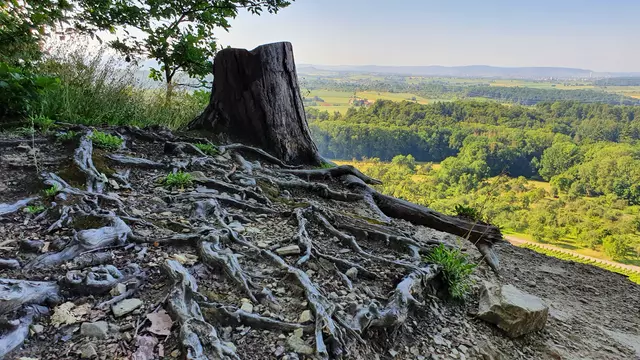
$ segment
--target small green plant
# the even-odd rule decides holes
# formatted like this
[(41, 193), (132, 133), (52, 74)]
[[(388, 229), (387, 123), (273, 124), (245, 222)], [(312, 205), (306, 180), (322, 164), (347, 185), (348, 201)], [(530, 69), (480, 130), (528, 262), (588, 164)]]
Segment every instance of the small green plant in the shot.
[(476, 266), (476, 264), (469, 262), (466, 255), (462, 253), (457, 249), (450, 249), (440, 244), (427, 255), (426, 260), (431, 263), (438, 264), (442, 267), (442, 273), (447, 285), (450, 296), (455, 299), (463, 299), (469, 291), (472, 284), (470, 277)]
[(34, 128), (40, 129), (43, 133), (47, 133), (49, 130), (55, 126), (55, 121), (45, 116), (39, 115), (35, 116), (31, 116), (29, 119), (31, 122)]
[(472, 207), (466, 206), (461, 204), (457, 204), (454, 209), (457, 216), (467, 218), (473, 220), (481, 220), (481, 216), (478, 210)]
[(35, 131), (33, 127), (20, 127), (15, 130), (15, 133), (20, 136), (29, 137), (33, 136), (35, 133)]
[(90, 137), (94, 145), (105, 150), (113, 151), (119, 149), (123, 141), (120, 137), (112, 135), (99, 131), (95, 131)]
[(211, 156), (217, 155), (219, 154), (219, 150), (218, 149), (215, 145), (206, 143), (197, 143), (193, 145), (195, 146), (204, 153)]
[(186, 187), (191, 186), (193, 182), (193, 176), (189, 173), (185, 173), (181, 171), (177, 171), (179, 172), (168, 174), (166, 177), (164, 183), (166, 187), (173, 188), (182, 188)]
[(76, 132), (72, 130), (69, 131), (65, 133), (62, 133), (58, 135), (56, 140), (59, 142), (66, 143), (70, 142), (74, 140), (78, 137), (79, 134)]
[(329, 162), (323, 162), (319, 167), (318, 165), (317, 169), (327, 169), (336, 167), (337, 166), (333, 163)]
[(60, 189), (58, 186), (54, 185), (44, 190), (43, 191), (45, 197), (49, 199), (51, 199), (55, 197), (60, 190)]
[(45, 207), (41, 205), (30, 205), (26, 207), (26, 212), (30, 214), (35, 214), (33, 215), (40, 213), (45, 210)]

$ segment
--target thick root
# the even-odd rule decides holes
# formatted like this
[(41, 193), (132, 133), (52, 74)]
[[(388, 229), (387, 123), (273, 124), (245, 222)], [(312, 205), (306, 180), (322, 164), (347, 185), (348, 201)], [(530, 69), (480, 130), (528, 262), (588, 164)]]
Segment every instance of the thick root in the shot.
[(59, 286), (54, 282), (47, 282), (5, 279), (0, 279), (0, 315), (5, 315), (20, 309), (23, 305), (36, 304), (44, 304), (50, 302), (57, 302), (59, 299)]
[(278, 172), (291, 174), (309, 180), (317, 179), (336, 178), (348, 175), (352, 175), (360, 179), (366, 183), (376, 185), (382, 184), (382, 182), (367, 176), (351, 165), (344, 165), (325, 169), (297, 170), (281, 170)]
[(147, 159), (142, 158), (130, 157), (117, 154), (109, 154), (105, 156), (115, 163), (124, 166), (128, 166), (149, 169), (162, 169), (168, 167), (165, 164)]
[(204, 300), (203, 296), (198, 293), (196, 281), (181, 264), (173, 260), (167, 260), (163, 265), (163, 270), (172, 282), (172, 288), (167, 298), (168, 307), (172, 316), (181, 326), (179, 338), (186, 359), (195, 360), (209, 360), (214, 359), (227, 360), (231, 359), (240, 360), (235, 352), (234, 347), (221, 341), (215, 328), (204, 320), (197, 300)]
[(281, 160), (270, 154), (261, 149), (254, 147), (242, 144), (237, 143), (233, 144), (226, 145), (219, 147), (222, 152), (232, 150), (244, 152), (250, 152), (261, 157), (269, 162), (277, 165), (283, 168), (293, 169), (300, 168), (300, 166), (295, 166), (286, 164)]
[(77, 256), (84, 252), (111, 246), (124, 244), (132, 232), (130, 228), (125, 222), (115, 215), (109, 215), (105, 218), (112, 224), (96, 229), (88, 229), (77, 232), (70, 244), (61, 251), (57, 253), (45, 254), (41, 255), (28, 265), (26, 269), (39, 269), (52, 267), (73, 259)]
[(18, 323), (15, 327), (6, 332), (0, 336), (0, 359), (2, 359), (13, 350), (23, 344), (29, 334), (29, 329), (35, 318), (39, 317), (39, 316), (48, 314), (48, 308), (35, 305), (31, 305), (25, 307), (23, 316), (19, 318)]
[(104, 189), (105, 185), (108, 181), (107, 176), (98, 171), (94, 164), (92, 159), (93, 153), (93, 146), (91, 138), (92, 132), (90, 131), (81, 138), (78, 148), (76, 148), (74, 155), (74, 162), (78, 167), (86, 176), (86, 187), (88, 192), (102, 193)]
[(271, 318), (247, 312), (237, 308), (216, 303), (200, 303), (206, 317), (211, 317), (221, 324), (234, 327), (241, 326), (249, 326), (256, 329), (275, 331), (290, 332), (300, 328), (307, 333), (314, 333), (314, 325), (304, 325), (297, 323), (284, 322)]

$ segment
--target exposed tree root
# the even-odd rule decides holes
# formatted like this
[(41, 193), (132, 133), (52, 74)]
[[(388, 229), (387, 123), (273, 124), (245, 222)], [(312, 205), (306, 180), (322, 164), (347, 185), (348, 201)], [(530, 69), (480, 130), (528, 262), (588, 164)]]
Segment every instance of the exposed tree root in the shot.
[(194, 181), (199, 184), (201, 184), (209, 188), (215, 189), (222, 192), (227, 192), (240, 195), (244, 198), (248, 198), (253, 199), (262, 204), (270, 204), (270, 201), (264, 196), (259, 194), (254, 191), (249, 189), (245, 189), (233, 184), (227, 183), (223, 181), (218, 180), (205, 177), (198, 176), (194, 176)]
[(143, 140), (154, 142), (159, 142), (174, 141), (176, 138), (168, 129), (163, 127), (157, 126), (150, 127), (146, 129), (141, 129), (135, 126), (122, 126), (116, 129), (121, 133), (126, 133)]
[(283, 168), (294, 169), (300, 168), (302, 166), (297, 166), (289, 165), (285, 163), (281, 160), (259, 148), (254, 147), (242, 144), (237, 143), (235, 144), (231, 144), (218, 147), (223, 152), (231, 150), (246, 152), (250, 152), (261, 157), (269, 162), (277, 165)]
[(51, 140), (47, 138), (36, 138), (34, 139), (28, 139), (6, 140), (0, 140), (0, 147), (13, 147), (17, 146), (21, 144), (30, 144), (34, 143), (39, 144), (47, 143), (51, 142)]
[(19, 269), (20, 267), (20, 263), (15, 259), (0, 259), (0, 269)]
[(0, 204), (0, 216), (2, 216), (14, 213), (20, 209), (26, 206), (33, 201), (39, 198), (37, 197), (31, 197), (29, 198), (23, 199), (16, 202), (12, 204)]
[(298, 230), (294, 237), (300, 247), (304, 251), (304, 255), (296, 262), (298, 266), (303, 264), (310, 259), (313, 246), (312, 243), (313, 243), (306, 229), (308, 221), (305, 217), (305, 213), (311, 209), (296, 208), (294, 212), (295, 212), (296, 218), (298, 225)]
[(244, 311), (238, 308), (227, 306), (221, 304), (208, 302), (201, 302), (200, 305), (202, 306), (205, 317), (212, 317), (218, 323), (233, 327), (242, 326), (249, 326), (256, 329), (275, 331), (291, 332), (297, 329), (302, 329), (307, 333), (314, 333), (314, 325), (304, 325), (297, 323), (284, 322), (271, 318), (262, 316)]
[(369, 279), (374, 280), (379, 279), (377, 275), (360, 265), (337, 257), (322, 253), (318, 249), (314, 248), (314, 252), (317, 256), (333, 263), (340, 269), (343, 271), (349, 270), (351, 268), (356, 268), (358, 271), (358, 275)]
[(227, 276), (229, 276), (235, 283), (239, 285), (248, 298), (255, 303), (257, 300), (250, 288), (251, 281), (250, 279), (243, 270), (238, 260), (238, 255), (233, 253), (230, 249), (223, 249), (220, 243), (220, 235), (213, 233), (206, 237), (208, 241), (200, 242), (198, 249), (203, 262), (208, 266), (222, 268)]
[(315, 193), (324, 198), (341, 201), (358, 201), (363, 199), (363, 195), (347, 192), (341, 192), (333, 190), (325, 184), (308, 182), (303, 180), (296, 179), (288, 180), (282, 180), (274, 178), (268, 178), (262, 177), (262, 179), (273, 182), (281, 188), (288, 189), (300, 189), (309, 191)]
[(260, 214), (276, 214), (280, 212), (265, 206), (254, 205), (245, 201), (235, 199), (227, 196), (205, 193), (196, 193), (192, 192), (175, 196), (174, 199), (179, 200), (185, 200), (185, 199), (193, 201), (203, 199), (215, 199), (219, 202), (232, 207), (253, 212)]
[(343, 354), (346, 339), (344, 330), (333, 319), (335, 309), (335, 305), (320, 292), (305, 272), (295, 267), (288, 265), (281, 257), (270, 251), (262, 250), (261, 254), (279, 267), (295, 277), (300, 286), (304, 289), (305, 296), (315, 316), (315, 323), (316, 352), (321, 358), (329, 358), (329, 352), (325, 343), (323, 332), (328, 334), (327, 342), (330, 350), (333, 357), (339, 357)]
[(291, 174), (309, 180), (319, 179), (336, 178), (348, 175), (352, 175), (360, 179), (366, 183), (375, 185), (382, 184), (382, 182), (367, 176), (351, 165), (344, 165), (335, 167), (323, 169), (297, 170), (279, 170), (279, 172)]
[(141, 158), (132, 157), (116, 154), (107, 154), (106, 157), (115, 163), (124, 166), (129, 166), (141, 168), (152, 169), (162, 169), (168, 167), (165, 164), (147, 159)]
[(174, 260), (167, 260), (163, 265), (164, 271), (173, 284), (167, 299), (169, 309), (172, 316), (181, 326), (179, 338), (186, 359), (195, 360), (226, 359), (239, 359), (233, 347), (221, 341), (218, 336), (215, 328), (204, 320), (200, 307), (196, 301), (205, 299), (197, 291), (196, 280), (187, 271), (184, 267)]
[(352, 327), (362, 332), (366, 331), (369, 327), (397, 327), (405, 322), (410, 312), (411, 306), (420, 306), (422, 304), (414, 298), (413, 293), (422, 294), (428, 282), (437, 276), (440, 271), (439, 267), (435, 265), (430, 266), (416, 270), (404, 278), (390, 295), (387, 304), (381, 309), (375, 300), (369, 304), (369, 306), (362, 309), (354, 316)]
[(120, 211), (124, 211), (124, 205), (121, 200), (117, 197), (105, 194), (81, 190), (71, 186), (65, 181), (54, 173), (45, 173), (43, 176), (47, 185), (54, 186), (59, 190), (59, 192), (70, 196), (74, 195), (83, 197), (86, 202), (90, 203), (99, 200), (107, 204), (117, 206)]
[(71, 243), (61, 251), (57, 253), (45, 254), (41, 255), (28, 265), (26, 269), (39, 269), (52, 267), (74, 258), (85, 251), (97, 249), (115, 245), (124, 244), (131, 233), (131, 230), (127, 224), (118, 217), (114, 215), (110, 215), (105, 217), (111, 224), (107, 226), (96, 229), (89, 229), (80, 231), (76, 233)]
[(165, 154), (178, 155), (187, 154), (198, 155), (204, 157), (208, 156), (204, 152), (194, 145), (190, 143), (184, 142), (172, 142), (168, 141), (165, 143), (164, 150)]
[(441, 231), (460, 236), (474, 243), (480, 252), (484, 255), (487, 262), (494, 271), (497, 271), (499, 267), (499, 260), (492, 248), (492, 245), (497, 242), (503, 241), (501, 232), (497, 227), (479, 222), (473, 222), (439, 213), (431, 209), (407, 201), (382, 194), (364, 184), (356, 178), (347, 176), (344, 181), (350, 186), (360, 188), (371, 195), (375, 203), (383, 213), (391, 217), (402, 219), (406, 220), (414, 224), (426, 226)]
[(104, 189), (105, 185), (108, 181), (107, 176), (98, 171), (94, 164), (92, 159), (93, 153), (93, 146), (91, 138), (92, 132), (90, 131), (81, 137), (79, 144), (74, 153), (74, 162), (78, 167), (86, 176), (86, 186), (88, 192), (102, 193)]
[(5, 315), (20, 309), (23, 305), (36, 304), (42, 304), (50, 302), (57, 302), (59, 299), (59, 286), (54, 282), (30, 281), (24, 280), (4, 279), (0, 279), (0, 315)]
[(102, 266), (94, 268), (87, 272), (76, 270), (72, 270), (68, 272), (63, 280), (62, 284), (72, 292), (85, 295), (90, 294), (103, 294), (109, 291), (117, 284), (126, 281), (135, 277), (141, 276), (141, 272), (139, 268), (136, 264), (130, 264), (121, 272), (115, 267), (111, 265)]
[(0, 359), (1, 359), (16, 348), (24, 343), (29, 334), (29, 329), (35, 318), (39, 317), (39, 316), (48, 314), (48, 308), (36, 305), (29, 305), (24, 308), (23, 312), (24, 314), (18, 319), (18, 323), (12, 328), (0, 336)]

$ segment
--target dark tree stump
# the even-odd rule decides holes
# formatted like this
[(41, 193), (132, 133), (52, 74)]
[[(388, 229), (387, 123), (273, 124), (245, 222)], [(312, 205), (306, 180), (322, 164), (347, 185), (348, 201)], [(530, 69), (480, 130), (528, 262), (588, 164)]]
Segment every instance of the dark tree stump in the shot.
[(200, 128), (227, 135), (231, 140), (256, 146), (274, 155), (289, 164), (320, 165), (323, 161), (310, 135), (299, 88), (291, 43), (286, 42), (261, 45), (252, 51), (231, 48), (222, 50), (216, 55), (214, 63), (214, 80), (210, 102), (203, 113), (188, 126), (192, 129)]

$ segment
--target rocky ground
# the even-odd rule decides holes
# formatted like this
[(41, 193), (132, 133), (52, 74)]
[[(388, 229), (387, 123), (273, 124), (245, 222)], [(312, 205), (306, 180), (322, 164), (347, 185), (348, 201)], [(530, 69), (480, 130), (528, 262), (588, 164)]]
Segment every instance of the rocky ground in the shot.
[[(489, 268), (473, 245), (449, 235), (398, 219), (387, 224), (377, 211), (336, 179), (297, 174), (248, 149), (230, 147), (210, 157), (188, 144), (204, 140), (175, 136), (164, 131), (146, 132), (128, 128), (106, 130), (125, 139), (123, 146), (114, 150), (97, 149), (84, 135), (90, 130), (79, 128), (80, 138), (66, 143), (51, 136), (22, 141), (9, 134), (0, 136), (0, 258), (7, 260), (0, 263), (0, 352), (15, 347), (4, 359), (187, 359), (296, 359), (339, 356), (354, 359), (640, 359), (640, 288), (622, 276), (591, 266), (558, 260), (504, 243), (496, 246), (502, 264), (498, 276)], [(549, 304), (549, 318), (544, 330), (513, 339), (495, 326), (477, 318), (479, 292), (484, 282), (511, 284)], [(436, 268), (415, 255), (426, 252), (440, 242), (459, 247), (479, 264), (473, 276), (476, 285), (465, 303), (447, 299)], [(168, 188), (161, 181), (176, 168), (192, 173), (193, 183), (183, 188)], [(29, 206), (9, 206), (27, 198)], [(55, 184), (58, 194), (42, 193)]]

